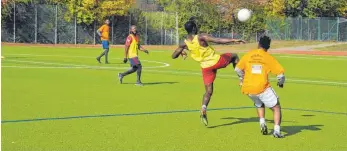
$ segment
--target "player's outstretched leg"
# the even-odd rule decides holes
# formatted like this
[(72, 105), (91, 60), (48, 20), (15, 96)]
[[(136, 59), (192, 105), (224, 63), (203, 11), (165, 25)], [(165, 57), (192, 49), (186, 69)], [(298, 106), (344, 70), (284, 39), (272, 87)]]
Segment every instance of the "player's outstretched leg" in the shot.
[(143, 85), (141, 81), (142, 66), (142, 65), (140, 64), (136, 66), (138, 67), (137, 71), (137, 81), (136, 85), (140, 86), (144, 86)]
[(136, 66), (131, 67), (128, 71), (127, 71), (123, 73), (119, 73), (118, 75), (119, 81), (122, 85), (123, 79), (124, 77), (135, 72), (136, 70), (137, 72), (138, 67)]
[(205, 89), (206, 91), (203, 97), (201, 112), (201, 120), (206, 127), (208, 125), (207, 114), (207, 107), (210, 101), (211, 97), (213, 93), (213, 83), (207, 85), (205, 85)]
[(282, 138), (285, 136), (281, 135), (280, 130), (280, 126), (282, 118), (281, 111), (281, 107), (279, 103), (276, 105), (272, 108), (271, 108), (273, 112), (274, 116), (274, 131), (273, 136), (276, 138)]

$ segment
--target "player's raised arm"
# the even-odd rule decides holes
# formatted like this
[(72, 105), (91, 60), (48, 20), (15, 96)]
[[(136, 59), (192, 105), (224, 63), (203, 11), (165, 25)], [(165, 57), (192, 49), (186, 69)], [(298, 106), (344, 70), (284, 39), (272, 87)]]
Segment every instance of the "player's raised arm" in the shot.
[(238, 42), (245, 43), (245, 41), (239, 39), (225, 38), (218, 38), (211, 36), (207, 34), (201, 34), (199, 37), (200, 40), (203, 40), (207, 42), (211, 42), (219, 44), (225, 44), (234, 42)]
[(183, 51), (183, 50), (187, 48), (186, 44), (181, 44), (174, 52), (172, 55), (172, 58), (175, 59), (179, 57), (179, 56)]

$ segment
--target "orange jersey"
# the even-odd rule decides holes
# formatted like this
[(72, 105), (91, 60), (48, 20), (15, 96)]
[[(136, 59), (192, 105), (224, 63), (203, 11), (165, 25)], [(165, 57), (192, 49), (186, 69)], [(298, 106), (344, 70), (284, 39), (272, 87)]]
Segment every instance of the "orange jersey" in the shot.
[(202, 68), (206, 68), (210, 67), (214, 65), (219, 61), (220, 57), (220, 55), (215, 53), (215, 50), (209, 45), (208, 47), (204, 47), (200, 46), (198, 39), (198, 35), (195, 35), (192, 41), (184, 40), (186, 41), (184, 41), (188, 48), (188, 50), (191, 54), (191, 57), (195, 60), (199, 62)]
[(109, 40), (109, 36), (110, 28), (108, 25), (105, 24), (101, 26), (98, 30), (100, 31), (101, 35), (101, 40)]
[(270, 73), (278, 75), (284, 73), (284, 68), (280, 65), (276, 59), (267, 52), (261, 49), (256, 49), (258, 50), (253, 50), (245, 54), (239, 62), (236, 67), (244, 72), (242, 87), (241, 91), (245, 94), (259, 94), (263, 92), (266, 88), (270, 87), (270, 84), (268, 78), (268, 74)]

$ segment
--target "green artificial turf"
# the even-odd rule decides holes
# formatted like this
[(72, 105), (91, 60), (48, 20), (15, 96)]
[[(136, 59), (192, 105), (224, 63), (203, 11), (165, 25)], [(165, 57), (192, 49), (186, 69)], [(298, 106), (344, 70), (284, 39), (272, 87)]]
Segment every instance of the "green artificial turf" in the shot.
[[(219, 71), (215, 83), (215, 90), (208, 111), (209, 124), (206, 128), (200, 121), (199, 111), (204, 90), (199, 64), (190, 59), (184, 60), (180, 58), (176, 60), (171, 59), (171, 51), (152, 51), (149, 56), (140, 52), (140, 59), (144, 67), (142, 79), (144, 86), (140, 87), (134, 85), (136, 78), (135, 74), (125, 77), (124, 84), (119, 84), (117, 74), (126, 70), (130, 65), (122, 63), (123, 49), (112, 49), (110, 53), (111, 65), (97, 64), (95, 58), (102, 50), (94, 48), (54, 48), (32, 47), (15, 47), (3, 46), (2, 55), (6, 57), (2, 61), (2, 108), (2, 140), (1, 144), (2, 150), (7, 151), (23, 150), (27, 151), (90, 150), (118, 150), (122, 151), (139, 150), (192, 150), (196, 151), (207, 150), (265, 150), (309, 151), (326, 150), (347, 150), (347, 73), (346, 68), (347, 58), (341, 57), (324, 57), (296, 55), (274, 55), (286, 70), (287, 82), (283, 89), (274, 87), (280, 99), (283, 110), (282, 132), (286, 137), (282, 139), (275, 139), (271, 135), (265, 136), (261, 135), (258, 121), (252, 101), (247, 97), (241, 94), (237, 78), (231, 66)], [(266, 110), (267, 124), (271, 131), (273, 127), (271, 110)]]

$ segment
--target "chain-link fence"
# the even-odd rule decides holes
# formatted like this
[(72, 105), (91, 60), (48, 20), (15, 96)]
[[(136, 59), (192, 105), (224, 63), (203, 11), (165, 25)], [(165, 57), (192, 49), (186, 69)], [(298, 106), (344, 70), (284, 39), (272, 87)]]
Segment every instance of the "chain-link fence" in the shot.
[(271, 36), (273, 39), (282, 40), (309, 40), (332, 41), (347, 41), (347, 20), (343, 18), (333, 18), (325, 17), (312, 19), (299, 17), (297, 18), (292, 18), (280, 19), (268, 20), (267, 25), (267, 34)]
[[(31, 4), (13, 3), (13, 8), (8, 16), (2, 17), (1, 34), (2, 42), (34, 43), (53, 44), (96, 44), (101, 43), (100, 39), (96, 33), (96, 30), (103, 24), (101, 23), (95, 22), (91, 24), (77, 23), (76, 18), (69, 22), (64, 19), (64, 13), (67, 9), (63, 6), (55, 5)], [(171, 14), (163, 12), (153, 12), (149, 13), (141, 12), (134, 12), (124, 16), (114, 16), (110, 17), (110, 44), (124, 44), (129, 32), (129, 25), (136, 25), (139, 33), (140, 33), (140, 43), (152, 45), (172, 45), (177, 44), (178, 40), (177, 32), (176, 14)]]
[[(67, 9), (63, 6), (57, 5), (13, 3), (9, 13), (11, 15), (2, 16), (1, 33), (2, 42), (34, 43), (55, 44), (97, 44), (101, 42), (95, 31), (103, 24), (96, 21), (90, 24), (78, 23), (76, 17), (69, 22), (65, 20), (64, 15)], [(269, 19), (266, 22), (266, 30), (254, 32), (246, 31), (242, 28), (232, 27), (228, 29), (218, 28), (211, 34), (217, 37), (228, 37), (244, 39), (251, 41), (257, 41), (261, 35), (265, 33), (270, 36), (275, 40), (309, 40), (332, 41), (347, 41), (347, 19), (341, 18), (318, 18), (312, 19), (297, 17), (299, 18)], [(110, 36), (110, 40), (111, 44), (124, 44), (129, 31), (129, 26), (133, 24), (136, 25), (141, 36), (140, 43), (151, 45), (174, 45), (178, 44), (180, 40), (178, 31), (178, 26), (183, 26), (178, 23), (178, 17), (177, 13), (169, 13), (161, 11), (154, 11), (150, 12), (146, 11), (134, 11), (124, 16), (114, 16), (110, 17), (111, 22), (110, 27), (111, 31)]]

